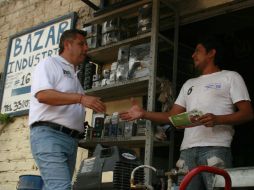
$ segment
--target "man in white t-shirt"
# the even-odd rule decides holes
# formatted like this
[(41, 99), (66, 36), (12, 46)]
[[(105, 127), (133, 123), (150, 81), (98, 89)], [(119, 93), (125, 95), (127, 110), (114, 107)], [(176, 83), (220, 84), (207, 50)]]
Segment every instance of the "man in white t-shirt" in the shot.
[[(196, 118), (197, 126), (189, 128), (185, 128), (183, 141), (182, 141), (180, 158), (176, 164), (178, 168), (188, 170), (188, 171), (200, 165), (217, 166), (215, 167), (227, 168), (232, 166), (232, 160), (230, 147), (234, 133), (233, 125), (243, 123), (253, 119), (253, 111), (247, 89), (243, 79), (238, 73), (233, 71), (221, 70), (219, 66), (221, 59), (221, 44), (213, 37), (208, 37), (198, 42), (192, 57), (194, 61), (195, 68), (201, 72), (200, 76), (196, 78), (190, 79), (184, 84), (172, 108), (169, 112), (148, 112), (139, 107), (134, 100), (131, 109), (120, 114), (121, 118), (125, 120), (132, 120), (140, 118), (148, 119), (156, 122), (169, 123), (169, 116), (196, 109), (202, 111), (203, 115)], [(205, 172), (194, 177), (188, 187), (188, 190), (195, 190), (212, 189), (213, 181), (213, 175)]]
[(37, 164), (44, 182), (44, 186), (43, 190), (71, 190), (71, 182), (75, 165), (78, 142), (84, 132), (85, 106), (97, 112), (105, 112), (105, 105), (101, 102), (100, 98), (91, 96), (85, 95), (77, 76), (77, 66), (83, 63), (86, 57), (87, 52), (86, 33), (83, 31), (75, 29), (64, 31), (60, 39), (59, 50), (59, 56), (46, 58), (39, 63), (34, 70), (32, 78), (30, 107), (29, 114), (30, 136), (32, 154)]

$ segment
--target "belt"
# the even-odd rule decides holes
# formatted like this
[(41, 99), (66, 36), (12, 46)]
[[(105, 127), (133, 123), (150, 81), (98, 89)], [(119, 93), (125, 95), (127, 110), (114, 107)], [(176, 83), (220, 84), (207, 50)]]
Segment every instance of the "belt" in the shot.
[(84, 133), (80, 133), (79, 131), (71, 129), (59, 124), (51, 122), (45, 121), (39, 121), (34, 123), (31, 125), (31, 129), (32, 128), (39, 126), (47, 126), (55, 130), (60, 131), (70, 136), (71, 137), (80, 139), (84, 138)]

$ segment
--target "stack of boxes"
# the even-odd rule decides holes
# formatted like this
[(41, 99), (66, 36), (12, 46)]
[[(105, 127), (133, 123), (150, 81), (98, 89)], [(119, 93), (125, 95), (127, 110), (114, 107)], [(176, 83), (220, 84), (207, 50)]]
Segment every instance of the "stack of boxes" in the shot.
[(129, 62), (129, 70), (128, 79), (143, 77), (149, 75), (151, 62), (150, 51), (150, 43), (143, 43), (145, 44), (141, 44), (134, 46), (133, 45), (130, 49)]
[[(106, 85), (115, 83), (115, 81), (122, 81), (135, 78), (143, 77), (149, 75), (150, 65), (151, 61), (150, 56), (150, 43), (146, 43), (138, 45), (132, 46), (129, 45), (120, 47), (118, 51), (118, 57), (116, 61), (112, 63), (111, 70), (108, 71), (109, 75), (105, 75), (103, 72), (103, 78), (101, 77), (102, 73), (98, 71), (95, 71), (94, 65), (89, 64), (85, 64), (84, 75), (81, 81), (85, 81), (84, 82), (83, 86), (85, 90), (95, 87), (105, 86)], [(129, 19), (117, 17), (111, 19), (104, 22), (100, 24), (90, 24), (84, 25), (83, 30), (87, 32), (87, 40), (88, 46), (90, 50), (96, 48), (118, 42), (121, 40), (125, 39), (132, 34), (132, 29), (131, 29), (134, 25), (134, 34), (141, 34), (145, 32), (149, 32), (151, 30), (152, 14), (152, 7), (151, 2), (139, 8), (138, 15), (133, 19)], [(135, 21), (135, 24), (131, 23)]]
[(85, 91), (86, 90), (92, 88), (93, 80), (93, 76), (96, 71), (96, 65), (90, 62), (91, 61), (86, 61), (84, 65), (84, 78), (83, 82), (84, 80), (83, 86)]
[(138, 29), (137, 34), (141, 34), (144, 33), (149, 32), (151, 31), (152, 19), (152, 6), (151, 4), (147, 4), (145, 5), (140, 8), (139, 7), (138, 24)]
[(101, 45), (104, 46), (113, 43), (115, 43), (119, 41), (124, 38), (125, 31), (122, 28), (121, 22), (121, 18), (119, 17), (117, 17), (110, 20), (103, 22), (102, 27), (102, 38)]
[[(111, 115), (107, 115), (100, 113), (94, 113), (93, 115), (92, 128), (89, 128), (89, 130), (87, 136), (92, 138), (93, 139), (99, 139), (120, 138), (129, 138), (135, 136), (145, 136), (145, 120), (131, 121), (124, 121), (119, 118), (119, 114), (116, 112)], [(89, 139), (88, 137), (87, 140)]]
[(117, 65), (116, 77), (116, 81), (120, 81), (127, 80), (128, 74), (128, 69), (129, 53), (130, 47), (128, 44), (127, 46), (123, 46), (119, 48), (118, 52)]
[(93, 121), (92, 121), (93, 123), (92, 138), (101, 138), (102, 134), (102, 131), (104, 126), (104, 122), (105, 114), (101, 113), (96, 113), (94, 114), (93, 115)]
[(90, 49), (98, 48), (100, 44), (101, 38), (101, 25), (97, 24), (93, 24), (95, 25), (85, 25), (83, 29), (87, 34), (86, 39), (89, 50)]

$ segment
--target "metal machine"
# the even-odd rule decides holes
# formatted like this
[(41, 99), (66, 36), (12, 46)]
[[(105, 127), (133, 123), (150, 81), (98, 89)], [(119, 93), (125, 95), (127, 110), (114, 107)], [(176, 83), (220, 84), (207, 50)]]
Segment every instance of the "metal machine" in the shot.
[[(75, 182), (73, 186), (73, 190), (129, 190), (130, 188), (130, 183), (129, 183), (131, 172), (133, 169), (142, 164), (133, 151), (129, 149), (120, 148), (116, 146), (110, 147), (104, 147), (99, 144), (96, 147), (92, 157), (84, 160), (81, 164), (81, 166)], [(135, 182), (144, 183), (144, 170), (139, 170), (135, 175)]]

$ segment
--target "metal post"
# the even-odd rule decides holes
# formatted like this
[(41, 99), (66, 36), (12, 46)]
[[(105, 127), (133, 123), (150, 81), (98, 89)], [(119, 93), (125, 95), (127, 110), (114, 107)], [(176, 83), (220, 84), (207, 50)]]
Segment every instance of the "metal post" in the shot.
[[(159, 16), (159, 7), (160, 1), (156, 0), (152, 0), (152, 23), (151, 34), (150, 55), (152, 62), (152, 64), (150, 68), (150, 74), (149, 79), (147, 109), (149, 111), (154, 111), (155, 109), (156, 84), (157, 64), (157, 54), (158, 44)], [(147, 121), (147, 125), (146, 130), (147, 139), (145, 145), (145, 165), (152, 165), (153, 149), (153, 144), (154, 130), (151, 121)], [(151, 170), (146, 169), (145, 172), (145, 183), (149, 185), (151, 184), (152, 178), (152, 174)]]
[[(160, 0), (173, 11), (175, 16), (174, 29), (174, 38), (173, 45), (174, 49), (173, 58), (173, 62), (172, 79), (172, 83), (173, 89), (172, 87), (173, 93), (173, 97), (176, 97), (176, 89), (177, 79), (177, 75), (178, 67), (177, 69), (178, 61), (178, 51), (179, 33), (179, 14), (177, 9), (165, 0)], [(169, 167), (170, 169), (173, 168), (174, 147), (175, 145), (174, 140), (175, 130), (172, 130), (170, 133), (170, 138), (169, 155)]]

